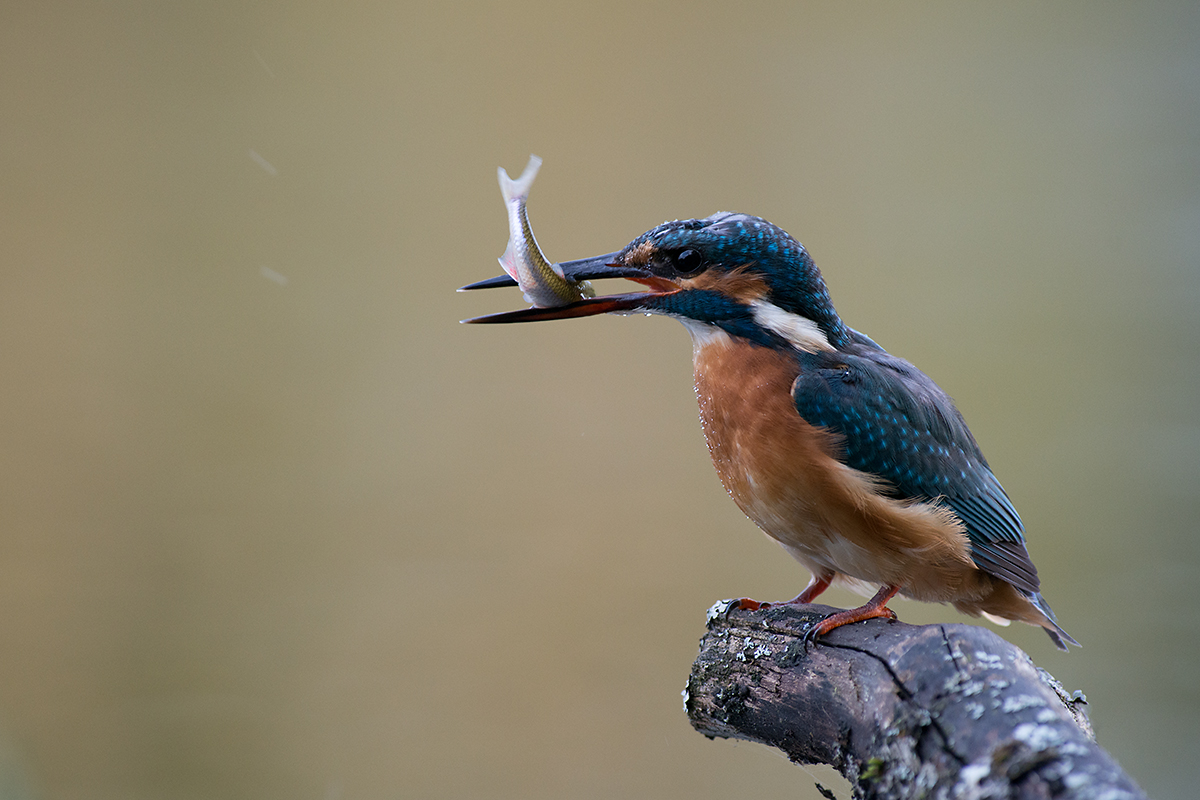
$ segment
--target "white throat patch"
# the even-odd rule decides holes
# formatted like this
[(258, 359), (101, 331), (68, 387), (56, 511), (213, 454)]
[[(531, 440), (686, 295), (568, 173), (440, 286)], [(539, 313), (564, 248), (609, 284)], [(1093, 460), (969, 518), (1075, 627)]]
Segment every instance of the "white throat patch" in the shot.
[(722, 329), (714, 325), (697, 321), (680, 316), (681, 321), (691, 336), (694, 356), (709, 345), (718, 344), (726, 347), (731, 341), (731, 337)]
[(825, 335), (814, 321), (796, 314), (784, 310), (768, 302), (761, 300), (755, 300), (750, 304), (755, 320), (758, 324), (783, 338), (797, 348), (805, 352), (832, 351), (833, 349)]

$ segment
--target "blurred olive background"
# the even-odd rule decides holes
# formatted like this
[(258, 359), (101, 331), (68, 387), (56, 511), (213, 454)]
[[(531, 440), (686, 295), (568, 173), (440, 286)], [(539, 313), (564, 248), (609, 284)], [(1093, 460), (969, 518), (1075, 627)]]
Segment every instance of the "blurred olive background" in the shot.
[[(611, 251), (661, 220), (735, 209), (771, 218), (810, 247), (846, 320), (923, 368), (955, 397), (1025, 520), (1049, 601), (1084, 648), (1062, 656), (1032, 627), (1002, 631), (1071, 688), (1086, 691), (1100, 740), (1155, 798), (1190, 798), (1197, 780), (1200, 538), (1200, 8), (1194, 3), (631, 3), (7, 3), (0, 22), (0, 797), (54, 798), (384, 798), (817, 797), (814, 779), (849, 793), (830, 769), (801, 770), (759, 746), (710, 741), (690, 730), (679, 701), (709, 604), (722, 597), (791, 598), (809, 576), (755, 529), (725, 496), (707, 459), (692, 394), (689, 338), (676, 321), (636, 316), (506, 328), (462, 327), (459, 318), (521, 306), (516, 290), (456, 295), (455, 287), (494, 274), (508, 234), (494, 169), (519, 173), (531, 151), (546, 159), (529, 212), (548, 256), (565, 260)], [(899, 603), (906, 621), (964, 621), (951, 608)]]

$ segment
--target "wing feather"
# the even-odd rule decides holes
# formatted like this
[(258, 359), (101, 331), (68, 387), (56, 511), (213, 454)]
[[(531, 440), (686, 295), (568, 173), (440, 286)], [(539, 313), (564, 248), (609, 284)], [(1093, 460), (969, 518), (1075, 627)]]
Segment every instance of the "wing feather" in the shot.
[(892, 497), (942, 503), (954, 511), (965, 526), (976, 566), (1028, 592), (1037, 592), (1041, 581), (1025, 547), (1024, 527), (1009, 498), (991, 470), (953, 402), (935, 383), (905, 360), (892, 356), (862, 335), (846, 352), (800, 354), (801, 372), (793, 386), (793, 398), (799, 415), (811, 424), (824, 426), (842, 437), (845, 464), (884, 479)]

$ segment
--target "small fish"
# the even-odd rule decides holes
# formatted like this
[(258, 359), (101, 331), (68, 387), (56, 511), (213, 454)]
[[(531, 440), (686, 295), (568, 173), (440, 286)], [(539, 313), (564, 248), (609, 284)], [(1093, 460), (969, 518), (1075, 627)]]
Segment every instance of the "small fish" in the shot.
[(510, 235), (507, 247), (499, 262), (507, 274), (517, 282), (527, 301), (539, 308), (563, 306), (576, 301), (595, 296), (591, 284), (586, 281), (574, 282), (565, 278), (563, 271), (558, 264), (548, 262), (539, 247), (530, 227), (526, 209), (528, 194), (543, 159), (532, 154), (529, 161), (519, 179), (512, 180), (502, 166), (498, 171), (499, 184), (508, 212)]

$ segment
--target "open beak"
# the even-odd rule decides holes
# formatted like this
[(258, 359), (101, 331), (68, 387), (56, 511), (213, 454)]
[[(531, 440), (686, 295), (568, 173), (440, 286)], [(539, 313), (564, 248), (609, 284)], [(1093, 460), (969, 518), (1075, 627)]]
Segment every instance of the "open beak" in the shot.
[[(582, 317), (615, 312), (631, 312), (644, 307), (647, 299), (664, 294), (677, 288), (654, 276), (643, 268), (626, 266), (620, 262), (620, 251), (591, 258), (559, 263), (566, 278), (573, 281), (592, 280), (608, 278), (626, 278), (646, 284), (652, 291), (610, 295), (583, 299), (563, 306), (542, 308), (535, 307), (486, 315), (464, 320), (468, 324), (489, 324), (525, 322)], [(518, 286), (516, 281), (506, 275), (462, 286), (458, 291)]]

